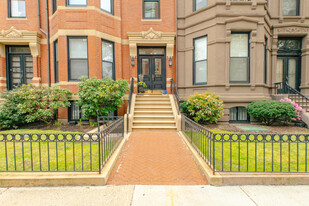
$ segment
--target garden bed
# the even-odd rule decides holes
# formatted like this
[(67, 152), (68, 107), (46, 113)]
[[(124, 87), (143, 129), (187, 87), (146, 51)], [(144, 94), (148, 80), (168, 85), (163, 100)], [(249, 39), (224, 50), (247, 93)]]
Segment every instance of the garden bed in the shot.
[(294, 126), (290, 124), (289, 125), (275, 124), (271, 126), (268, 126), (260, 124), (207, 124), (209, 125), (204, 125), (206, 128), (214, 132), (219, 133), (229, 132), (232, 133), (236, 132), (239, 133), (248, 133), (236, 127), (239, 126), (255, 126), (263, 128), (268, 130), (270, 131), (266, 131), (250, 132), (251, 133), (269, 133), (288, 134), (299, 134), (303, 133), (305, 134), (309, 134), (309, 129), (304, 127), (300, 127)]
[(36, 123), (32, 123), (34, 124), (29, 124), (21, 126), (18, 130), (4, 130), (6, 129), (0, 130), (0, 132), (4, 133), (5, 132), (27, 132), (27, 130), (43, 130), (47, 132), (45, 133), (55, 133), (55, 131), (73, 132), (77, 132), (86, 133), (98, 127), (94, 126), (86, 125), (72, 125), (68, 124), (56, 125), (52, 124)]

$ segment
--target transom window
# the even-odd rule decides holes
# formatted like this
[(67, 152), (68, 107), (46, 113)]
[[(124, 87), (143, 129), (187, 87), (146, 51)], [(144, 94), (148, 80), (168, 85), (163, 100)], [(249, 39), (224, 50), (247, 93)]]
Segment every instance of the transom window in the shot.
[(234, 108), (230, 108), (230, 115), (229, 113), (230, 121), (231, 123), (236, 122), (234, 123), (238, 122), (239, 123), (244, 122), (242, 123), (246, 122), (250, 122), (250, 118), (245, 107), (232, 107)]
[(282, 0), (282, 15), (285, 16), (299, 16), (299, 10), (300, 4), (300, 0)]
[(68, 63), (69, 67), (68, 76), (69, 80), (75, 81), (79, 80), (80, 77), (84, 76), (88, 76), (88, 44), (87, 37), (68, 37)]
[(205, 84), (207, 83), (207, 37), (205, 36), (195, 39), (194, 40), (194, 64), (194, 71), (193, 69), (194, 76), (193, 81), (194, 85)]
[(160, 0), (143, 0), (143, 18), (146, 19), (160, 19)]
[(109, 77), (107, 78), (115, 79), (114, 64), (114, 43), (103, 40), (102, 41), (102, 77), (104, 78)]
[(249, 83), (249, 68), (250, 60), (249, 55), (250, 57), (249, 46), (249, 33), (232, 33), (231, 37), (230, 54), (230, 83)]
[(101, 9), (109, 13), (113, 14), (113, 0), (100, 0), (101, 4)]
[(9, 5), (8, 4), (9, 8), (9, 17), (14, 18), (25, 18), (26, 16), (26, 1), (24, 0), (10, 0), (8, 1)]
[(207, 6), (208, 0), (194, 0), (194, 11), (196, 11), (203, 8)]
[(87, 6), (87, 0), (67, 0), (67, 5), (70, 6)]

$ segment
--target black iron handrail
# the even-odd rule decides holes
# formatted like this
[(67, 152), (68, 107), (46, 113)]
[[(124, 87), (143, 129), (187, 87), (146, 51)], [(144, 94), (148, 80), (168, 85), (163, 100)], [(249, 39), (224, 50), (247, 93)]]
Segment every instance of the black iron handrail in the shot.
[(307, 112), (309, 112), (309, 98), (305, 96), (301, 93), (292, 87), (286, 82), (278, 82), (280, 83), (275, 83), (275, 94), (287, 94), (289, 99), (290, 98), (293, 102), (294, 101)]
[(170, 92), (172, 94), (173, 94), (175, 101), (177, 105), (176, 104), (177, 108), (177, 112), (179, 116), (180, 113), (180, 108), (179, 110), (180, 106), (180, 98), (178, 92), (177, 87), (173, 78), (171, 79)]
[(132, 76), (130, 84), (129, 96), (128, 101), (127, 115), (126, 120), (127, 128), (126, 126), (127, 132), (128, 134), (129, 130), (129, 115), (131, 112), (131, 106), (132, 98), (134, 91), (134, 79)]
[(134, 78), (131, 78), (130, 87), (129, 93), (128, 104), (127, 114), (130, 114), (131, 110), (131, 104), (132, 98), (134, 91)]

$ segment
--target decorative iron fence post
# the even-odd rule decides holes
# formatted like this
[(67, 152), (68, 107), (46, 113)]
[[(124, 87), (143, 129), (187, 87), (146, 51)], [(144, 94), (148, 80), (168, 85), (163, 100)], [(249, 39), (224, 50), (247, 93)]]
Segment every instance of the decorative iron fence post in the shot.
[(215, 136), (214, 134), (212, 140), (213, 138), (213, 175), (215, 175)]
[(99, 159), (98, 157), (99, 163), (99, 174), (101, 174), (101, 144), (102, 138), (101, 133), (98, 133), (99, 137), (99, 143), (98, 148), (99, 152), (98, 150)]

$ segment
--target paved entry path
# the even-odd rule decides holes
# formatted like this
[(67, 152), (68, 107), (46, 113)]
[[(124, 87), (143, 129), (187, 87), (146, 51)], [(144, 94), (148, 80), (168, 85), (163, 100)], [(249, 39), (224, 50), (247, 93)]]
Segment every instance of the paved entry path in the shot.
[(205, 185), (207, 182), (201, 171), (195, 162), (190, 152), (182, 141), (177, 132), (135, 132), (132, 133), (121, 154), (108, 181), (108, 184), (119, 185)]

